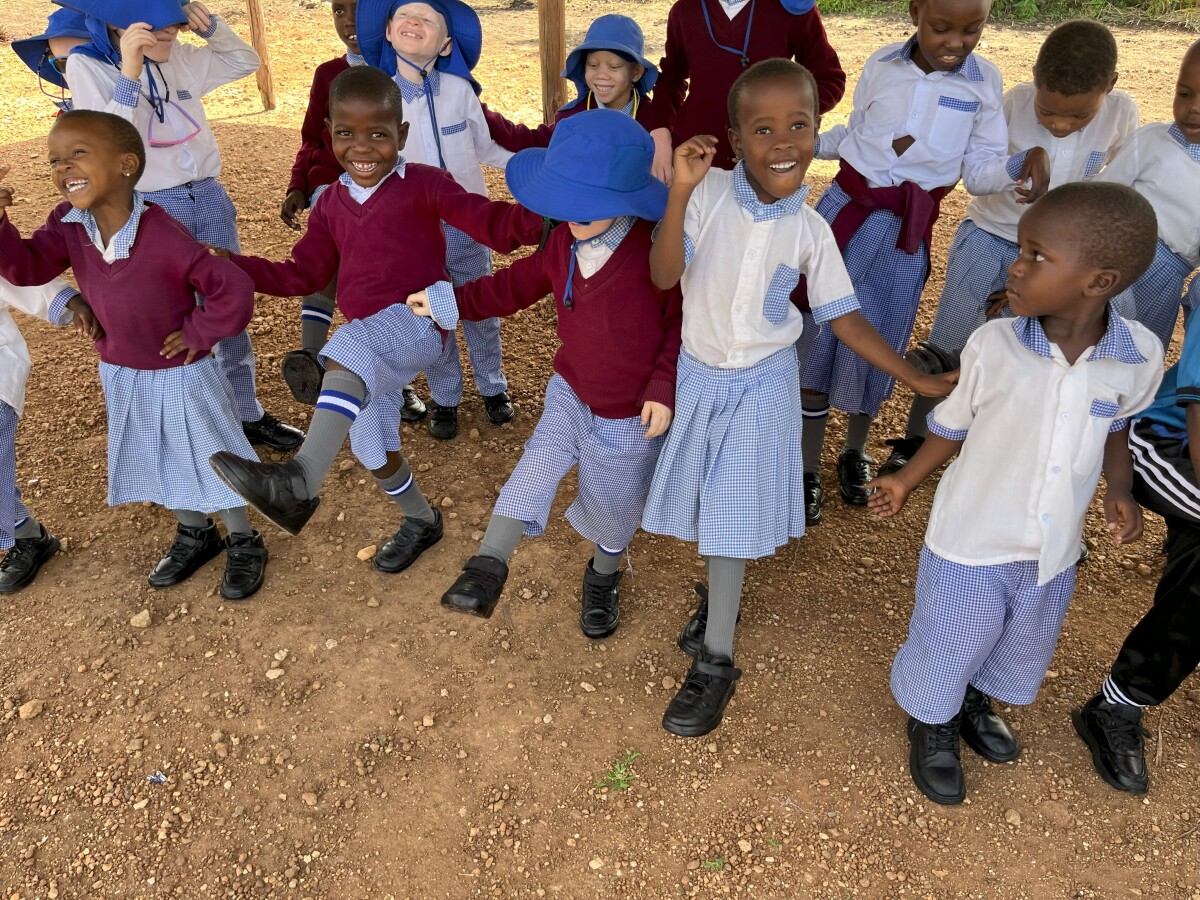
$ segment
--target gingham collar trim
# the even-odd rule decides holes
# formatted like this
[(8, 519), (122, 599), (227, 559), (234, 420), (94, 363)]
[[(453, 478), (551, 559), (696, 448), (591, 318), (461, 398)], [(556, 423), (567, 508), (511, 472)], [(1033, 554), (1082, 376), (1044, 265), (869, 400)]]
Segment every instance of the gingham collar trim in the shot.
[(347, 51), (345, 55), (345, 59), (350, 66), (361, 66), (366, 64), (366, 58), (350, 51)]
[[(1138, 349), (1127, 325), (1110, 304), (1108, 311), (1108, 322), (1104, 333), (1088, 357), (1088, 361), (1109, 359), (1132, 365), (1148, 362)], [(1013, 320), (1012, 328), (1018, 339), (1027, 350), (1046, 358), (1053, 358), (1051, 346), (1038, 319), (1031, 317), (1019, 317)]]
[[(133, 208), (129, 219), (113, 238), (111, 244), (115, 260), (123, 260), (128, 258), (136, 238), (140, 219), (145, 209), (145, 204), (141, 193), (136, 191), (133, 194)], [(60, 220), (65, 223), (77, 223), (82, 225), (93, 244), (99, 243), (99, 227), (91, 211), (72, 207)]]
[(400, 89), (403, 99), (407, 102), (414, 102), (424, 95), (427, 86), (431, 96), (439, 96), (441, 76), (439, 69), (433, 68), (428, 71), (426, 78), (420, 83), (413, 83), (398, 72), (394, 79)]
[(1170, 127), (1168, 133), (1172, 139), (1182, 147), (1189, 155), (1194, 162), (1200, 163), (1200, 144), (1192, 144), (1188, 142), (1182, 131), (1177, 123), (1173, 123)]
[(606, 231), (595, 237), (583, 242), (594, 247), (602, 245), (615, 252), (623, 240), (627, 236), (636, 220), (634, 216), (623, 216), (615, 219)]
[(792, 194), (769, 204), (760, 201), (746, 178), (744, 160), (739, 160), (733, 170), (733, 192), (738, 204), (752, 216), (755, 222), (776, 220), (786, 215), (796, 215), (804, 205), (809, 188), (806, 184)]
[[(985, 78), (972, 52), (956, 68), (941, 74), (949, 76), (961, 74), (970, 81), (977, 82), (982, 82)], [(917, 37), (914, 33), (902, 47), (880, 58), (880, 62), (888, 62), (900, 59), (911, 62), (913, 55), (917, 48)]]
[[(379, 186), (389, 177), (393, 174), (397, 174), (399, 178), (404, 178), (405, 172), (406, 162), (403, 156), (398, 156), (396, 163), (391, 171), (378, 182), (375, 187)], [(339, 182), (343, 185), (348, 188), (356, 185), (348, 172), (343, 172), (339, 177)]]

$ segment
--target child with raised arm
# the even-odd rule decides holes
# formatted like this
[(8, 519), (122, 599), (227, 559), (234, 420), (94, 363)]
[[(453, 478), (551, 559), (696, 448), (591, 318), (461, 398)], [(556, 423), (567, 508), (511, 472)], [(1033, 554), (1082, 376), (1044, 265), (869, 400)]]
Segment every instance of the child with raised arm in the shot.
[(1128, 419), (1150, 401), (1162, 377), (1162, 345), (1147, 328), (1119, 317), (1109, 302), (1143, 272), (1153, 258), (1156, 228), (1152, 207), (1131, 188), (1094, 182), (1073, 182), (1054, 189), (1022, 216), (1018, 231), (1019, 255), (1010, 268), (1005, 292), (1015, 318), (990, 321), (972, 334), (962, 354), (960, 380), (950, 397), (929, 413), (929, 437), (904, 469), (871, 481), (870, 509), (884, 518), (897, 514), (910, 494), (929, 475), (958, 453), (938, 484), (919, 564), (915, 604), (907, 639), (892, 664), (891, 691), (908, 716), (909, 770), (922, 794), (940, 804), (960, 804), (966, 794), (959, 739), (993, 763), (1016, 760), (1022, 748), (989, 699), (1025, 706), (1033, 701), (1048, 668), (1072, 593), (1085, 515), (1103, 469), (1106, 480), (1104, 514), (1117, 545), (1136, 540), (1142, 532), (1141, 511), (1131, 494), (1133, 474), (1128, 445)]
[[(231, 394), (209, 351), (217, 342), (244, 329), (254, 310), (251, 280), (226, 261), (213, 258), (179, 223), (155, 204), (147, 204), (135, 186), (145, 167), (145, 153), (138, 131), (122, 116), (76, 109), (59, 117), (48, 137), (51, 177), (65, 201), (53, 210), (43, 226), (24, 241), (5, 214), (0, 221), (0, 276), (20, 285), (42, 284), (70, 267), (88, 300), (62, 298), (51, 306), (50, 318), (60, 320), (63, 302), (77, 314), (87, 315), (89, 303), (99, 327), (96, 340), (108, 425), (108, 504), (151, 502), (168, 508), (179, 520), (174, 543), (148, 576), (150, 585), (159, 589), (180, 583), (224, 550), (228, 558), (219, 593), (228, 600), (242, 600), (254, 594), (263, 583), (267, 554), (261, 535), (251, 529), (242, 503), (211, 473), (206, 459), (219, 449), (253, 454), (235, 415)], [(209, 515), (216, 513), (229, 533), (223, 541)], [(0, 188), (0, 213), (12, 203), (11, 191)], [(195, 303), (197, 291), (206, 297), (204, 304)]]
[(789, 60), (771, 59), (752, 66), (735, 82), (728, 99), (729, 139), (739, 162), (731, 172), (712, 167), (718, 144), (713, 136), (698, 136), (675, 149), (675, 171), (662, 224), (650, 256), (652, 279), (661, 290), (682, 284), (684, 308), (676, 393), (676, 414), (653, 479), (642, 527), (696, 544), (708, 567), (707, 598), (680, 635), (680, 646), (694, 658), (683, 684), (664, 714), (663, 728), (682, 736), (698, 736), (717, 728), (741, 672), (733, 665), (733, 639), (747, 560), (768, 556), (804, 531), (800, 405), (796, 343), (804, 327), (801, 312), (789, 299), (801, 276), (806, 276), (813, 316), (866, 358), (922, 393), (947, 395), (953, 377), (920, 375), (894, 352), (864, 318), (828, 225), (805, 202), (804, 176), (811, 161), (819, 122), (817, 85), (809, 71)]
[(335, 154), (345, 173), (322, 195), (309, 216), (307, 231), (293, 249), (293, 259), (283, 262), (233, 255), (234, 262), (253, 277), (256, 290), (280, 296), (300, 296), (327, 284), (335, 270), (339, 273), (337, 304), (348, 321), (335, 332), (320, 354), (326, 371), (308, 434), (296, 456), (285, 464), (260, 464), (233, 453), (215, 453), (210, 464), (229, 486), (283, 530), (297, 535), (318, 507), (320, 486), (348, 434), (353, 452), (405, 514), (402, 526), (375, 554), (374, 568), (385, 573), (400, 573), (443, 536), (442, 516), (426, 502), (401, 451), (399, 432), (404, 386), (441, 356), (449, 334), (427, 319), (416, 316), (404, 303), (408, 295), (438, 282), (449, 290), (443, 221), (504, 253), (540, 240), (544, 220), (515, 204), (499, 203), (465, 190), (443, 169), (407, 162), (400, 154), (408, 134), (401, 93), (392, 79), (374, 67), (352, 67), (335, 78), (330, 89), (330, 130)]
[(650, 481), (674, 408), (675, 370), (680, 344), (681, 300), (678, 288), (659, 289), (651, 282), (649, 264), (652, 231), (665, 206), (667, 189), (652, 176), (653, 143), (643, 128), (616, 110), (591, 110), (563, 120), (555, 130), (548, 150), (530, 149), (517, 154), (507, 165), (507, 180), (514, 197), (525, 206), (561, 223), (551, 234), (543, 250), (492, 276), (455, 288), (453, 302), (423, 294), (409, 299), (411, 305), (449, 327), (455, 316), (509, 315), (554, 294), (560, 341), (541, 419), (500, 495), (477, 554), (466, 561), (462, 573), (442, 597), (442, 606), (486, 617), (492, 614), (508, 575), (508, 562), (522, 535), (542, 535), (561, 479), (578, 464), (578, 493), (565, 517), (596, 549), (583, 574), (580, 621), (583, 633), (594, 640), (609, 636), (619, 625), (620, 560), (638, 527)]

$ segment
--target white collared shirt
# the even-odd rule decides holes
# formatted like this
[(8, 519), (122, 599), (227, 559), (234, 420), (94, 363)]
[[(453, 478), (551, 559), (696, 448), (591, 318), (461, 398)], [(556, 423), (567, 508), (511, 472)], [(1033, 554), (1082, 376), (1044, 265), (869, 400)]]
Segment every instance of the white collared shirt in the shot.
[(1188, 260), (1193, 268), (1200, 265), (1200, 144), (1188, 144), (1178, 126), (1172, 122), (1145, 125), (1136, 131), (1109, 165), (1096, 177), (1096, 181), (1106, 181), (1132, 186), (1150, 202), (1156, 213), (1160, 238), (1172, 251)]
[(0, 401), (13, 408), (19, 416), (23, 411), (25, 388), (31, 365), (28, 347), (17, 325), (9, 311), (10, 307), (58, 325), (68, 324), (74, 316), (67, 310), (57, 321), (52, 316), (51, 310), (57, 300), (57, 308), (62, 309), (65, 302), (79, 292), (59, 278), (45, 285), (33, 287), (17, 287), (0, 277)]
[(852, 285), (828, 223), (804, 202), (808, 187), (768, 205), (760, 202), (746, 180), (742, 161), (731, 171), (711, 169), (690, 197), (685, 216), (685, 269), (681, 281), (683, 299), (682, 346), (704, 364), (722, 368), (746, 368), (797, 341), (803, 328), (802, 313), (789, 300), (801, 274), (806, 275), (810, 307), (817, 322), (823, 323), (860, 308)]
[(402, 156), (398, 156), (392, 170), (373, 185), (369, 187), (362, 187), (355, 182), (348, 172), (343, 172), (339, 177), (340, 183), (346, 187), (350, 197), (361, 206), (366, 203), (375, 192), (383, 185), (386, 180), (394, 175), (402, 179), (405, 175), (406, 159)]
[(1108, 434), (1124, 427), (1129, 417), (1149, 405), (1162, 378), (1163, 348), (1158, 338), (1141, 324), (1122, 319), (1109, 309), (1109, 326), (1100, 341), (1069, 366), (1060, 349), (1048, 341), (1038, 319), (997, 319), (977, 329), (963, 351), (959, 382), (951, 394), (928, 415), (929, 432), (964, 444), (938, 485), (925, 538), (926, 545), (938, 555), (965, 565), (994, 565), (1020, 560), (1038, 560), (1041, 585), (1075, 564), (1086, 512), (1098, 483)]
[(584, 279), (591, 278), (608, 262), (636, 222), (636, 218), (631, 216), (618, 217), (607, 230), (596, 237), (583, 241), (574, 241), (577, 268)]
[[(904, 43), (891, 44), (875, 52), (866, 63), (854, 91), (853, 106), (847, 125), (839, 125), (820, 135), (817, 148), (818, 159), (842, 159), (864, 176), (872, 187), (896, 186), (910, 180), (926, 190), (952, 186), (961, 179), (967, 192), (978, 195), (1013, 189), (1015, 174), (1010, 174), (1007, 129), (1002, 112), (1002, 76), (994, 64), (971, 53), (955, 71), (924, 73), (909, 57), (916, 47), (915, 36)], [(893, 140), (911, 135), (915, 142), (899, 157), (893, 149)]]
[[(1004, 94), (1004, 112), (1008, 127), (1010, 154), (1016, 154), (1033, 146), (1040, 146), (1047, 150), (1050, 161), (1050, 189), (1066, 183), (1090, 180), (1111, 160), (1138, 127), (1139, 121), (1137, 105), (1129, 95), (1121, 91), (1111, 91), (1105, 98), (1097, 115), (1087, 126), (1063, 138), (1056, 138), (1039, 123), (1036, 116), (1034, 100), (1036, 89), (1034, 83), (1021, 83)], [(1010, 190), (971, 199), (967, 214), (978, 227), (1014, 243), (1017, 239), (1017, 222), (1028, 206), (1017, 203), (1018, 195)]]
[(750, 0), (720, 0), (720, 6), (726, 14), (729, 20), (733, 20), (743, 8), (747, 6)]

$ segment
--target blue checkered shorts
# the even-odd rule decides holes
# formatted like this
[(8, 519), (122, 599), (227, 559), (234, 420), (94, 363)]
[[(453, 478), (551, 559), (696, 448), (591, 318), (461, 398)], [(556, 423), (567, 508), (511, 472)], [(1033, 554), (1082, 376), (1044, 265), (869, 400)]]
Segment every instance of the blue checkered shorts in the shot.
[(245, 506), (245, 502), (218, 479), (208, 462), (211, 454), (224, 450), (246, 459), (257, 460), (243, 432), (233, 407), (231, 391), (211, 356), (188, 365), (158, 370), (141, 370), (100, 362), (100, 378), (104, 390), (108, 425), (108, 505), (148, 501), (172, 509), (212, 512)]
[[(916, 254), (908, 254), (895, 247), (902, 221), (887, 210), (872, 213), (843, 250), (843, 257), (864, 316), (898, 354), (907, 349), (928, 268), (928, 250), (924, 243)], [(837, 339), (830, 328), (822, 328), (812, 338), (800, 383), (804, 389), (828, 394), (830, 405), (845, 412), (875, 415), (883, 402), (891, 395), (895, 380), (869, 364)], [(826, 191), (817, 206), (817, 211), (830, 223), (851, 198), (834, 182)]]
[(1134, 318), (1157, 335), (1163, 343), (1164, 348), (1168, 348), (1179, 316), (1185, 282), (1193, 270), (1189, 261), (1170, 250), (1161, 239), (1157, 246), (1155, 257), (1149, 269), (1131, 287), (1134, 303)]
[(900, 706), (919, 721), (932, 724), (947, 722), (959, 712), (968, 684), (1005, 703), (1023, 705), (1032, 703), (1049, 667), (1075, 583), (1074, 565), (1044, 585), (1037, 585), (1038, 561), (1026, 560), (996, 565), (969, 566), (945, 560), (923, 545), (920, 558), (915, 603), (907, 637), (891, 668), (891, 689)]
[(29, 510), (22, 501), (16, 481), (15, 456), (15, 436), (19, 418), (14, 408), (0, 400), (0, 550), (5, 550), (13, 546), (15, 526), (29, 516)]
[(578, 464), (578, 489), (576, 498), (566, 512), (566, 518), (581, 536), (614, 552), (627, 547), (640, 522), (653, 472), (666, 435), (650, 440), (643, 437), (646, 427), (639, 418), (609, 419), (595, 416), (560, 375), (555, 374), (548, 383), (543, 414), (525, 447), (525, 451), (499, 495), (494, 512), (526, 523), (525, 535), (536, 536), (543, 534), (560, 481)]
[(322, 362), (333, 360), (363, 379), (368, 391), (364, 407), (350, 428), (351, 450), (370, 471), (384, 466), (387, 451), (399, 451), (401, 444), (399, 434), (403, 387), (441, 356), (443, 348), (443, 334), (430, 319), (416, 316), (404, 303), (396, 303), (373, 315), (346, 323), (336, 331), (321, 351)]
[(751, 367), (736, 369), (711, 368), (684, 351), (679, 356), (675, 415), (653, 479), (643, 520), (644, 530), (698, 543), (700, 555), (753, 559), (771, 555), (792, 537), (801, 537), (805, 531), (801, 445), (801, 408), (796, 351), (790, 345)]

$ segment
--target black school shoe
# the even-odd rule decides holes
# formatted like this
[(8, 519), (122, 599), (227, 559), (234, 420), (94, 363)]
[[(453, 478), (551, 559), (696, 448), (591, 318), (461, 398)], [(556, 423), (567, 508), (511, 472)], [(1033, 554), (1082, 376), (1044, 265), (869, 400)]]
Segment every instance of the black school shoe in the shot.
[(918, 436), (885, 440), (885, 444), (892, 448), (890, 455), (878, 469), (877, 475), (882, 476), (893, 474), (904, 468), (924, 443), (924, 437)]
[(961, 712), (961, 735), (964, 742), (974, 751), (988, 760), (997, 763), (1010, 762), (1018, 758), (1022, 750), (1021, 745), (1003, 719), (993, 710), (990, 698), (968, 684)]
[(1089, 747), (1095, 769), (1104, 781), (1118, 790), (1135, 794), (1145, 793), (1148, 789), (1148, 776), (1145, 758), (1145, 739), (1150, 734), (1142, 725), (1142, 707), (1108, 703), (1101, 694), (1097, 694), (1085, 705), (1072, 711), (1072, 721), (1079, 736)]
[(867, 506), (869, 496), (865, 486), (872, 478), (871, 469), (873, 459), (860, 450), (844, 450), (837, 459), (837, 467), (840, 494), (845, 503), (855, 506)]
[(588, 563), (584, 574), (581, 601), (582, 601), (580, 623), (583, 634), (590, 639), (602, 639), (612, 634), (618, 627), (620, 614), (619, 605), (619, 586), (622, 576), (621, 570), (609, 575), (601, 575), (593, 569), (593, 560)]
[(724, 710), (735, 692), (735, 686), (742, 673), (728, 658), (714, 656), (702, 650), (699, 656), (693, 660), (682, 685), (664, 713), (661, 726), (668, 732), (685, 737), (698, 737), (709, 733), (721, 724)]
[[(707, 586), (701, 583), (696, 583), (693, 588), (700, 599), (700, 603), (696, 611), (682, 629), (677, 639), (677, 646), (686, 654), (694, 658), (698, 657), (703, 651), (703, 645), (707, 624), (709, 596)], [(740, 608), (735, 622), (740, 622), (741, 612)]]
[(427, 415), (427, 407), (417, 394), (412, 385), (408, 384), (402, 389), (403, 403), (400, 412), (401, 422), (412, 423), (421, 421)]
[(316, 350), (301, 349), (288, 352), (281, 361), (280, 368), (282, 378), (297, 401), (309, 406), (315, 406), (318, 400), (325, 372)]
[(49, 533), (43, 526), (39, 526), (41, 530), (40, 536), (33, 538), (17, 538), (0, 565), (0, 594), (12, 594), (24, 588), (32, 582), (41, 568), (60, 548), (60, 541)]
[(958, 805), (965, 799), (966, 791), (960, 756), (960, 716), (955, 716), (950, 722), (939, 724), (925, 724), (910, 716), (906, 730), (911, 744), (909, 764), (910, 773), (916, 785), (925, 796), (934, 802), (943, 805)]
[(254, 422), (243, 422), (243, 431), (251, 445), (263, 445), (275, 450), (286, 451), (298, 448), (305, 438), (305, 432), (284, 423), (269, 413), (265, 413), (260, 419)]
[(934, 375), (954, 371), (960, 367), (960, 353), (945, 350), (927, 341), (921, 341), (913, 348), (904, 353), (904, 359), (919, 372), (923, 374)]
[(504, 561), (491, 557), (477, 555), (469, 558), (464, 565), (461, 573), (452, 586), (442, 596), (440, 603), (445, 608), (483, 618), (490, 618), (498, 602), (509, 572), (508, 565)]
[(498, 426), (512, 421), (516, 414), (510, 396), (505, 390), (495, 395), (482, 397), (487, 415), (491, 424)]
[(825, 491), (820, 473), (803, 473), (803, 490), (805, 510), (805, 523), (807, 528), (819, 524), (822, 518), (822, 511), (825, 498)]
[(443, 406), (432, 400), (428, 405), (429, 415), (427, 427), (431, 436), (439, 440), (450, 440), (458, 434), (458, 406)]
[(221, 480), (231, 489), (267, 518), (291, 535), (297, 535), (319, 506), (320, 497), (308, 498), (302, 466), (294, 459), (281, 463), (263, 463), (243, 459), (227, 451), (219, 451), (208, 458), (210, 465)]
[(250, 534), (230, 534), (224, 542), (227, 555), (226, 565), (220, 588), (220, 596), (226, 599), (236, 601), (247, 599), (259, 590), (263, 583), (268, 555), (261, 533), (255, 531)]
[(443, 538), (443, 521), (440, 510), (433, 509), (434, 521), (424, 522), (418, 519), (406, 518), (401, 526), (395, 533), (376, 553), (373, 563), (375, 569), (386, 574), (398, 574), (411, 566), (422, 553)]
[(225, 545), (211, 519), (206, 526), (193, 528), (181, 524), (177, 526), (175, 541), (149, 575), (147, 580), (152, 587), (165, 588), (179, 584), (188, 578), (204, 565), (221, 553)]

